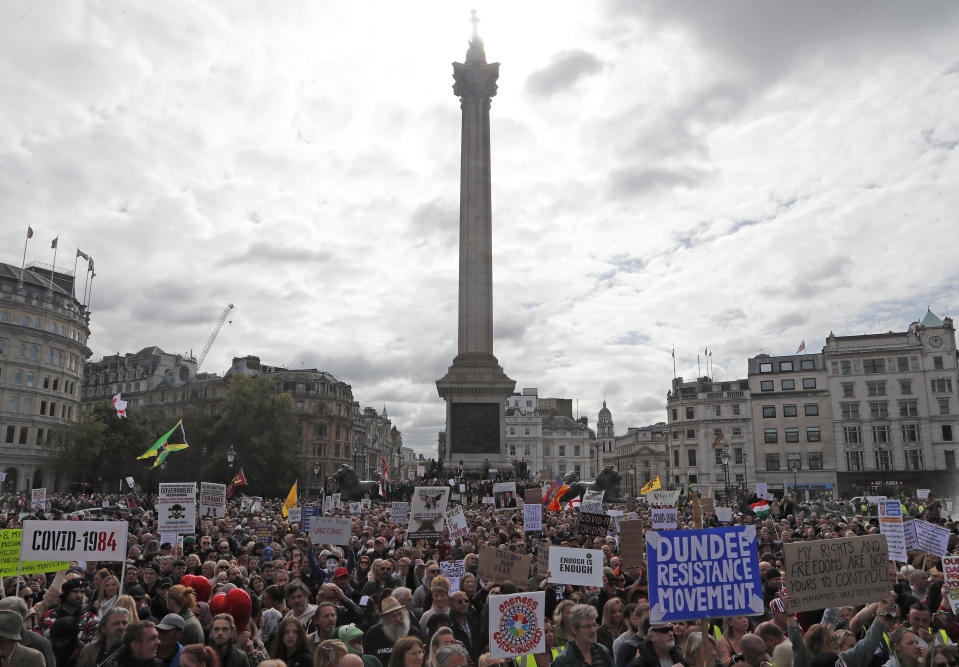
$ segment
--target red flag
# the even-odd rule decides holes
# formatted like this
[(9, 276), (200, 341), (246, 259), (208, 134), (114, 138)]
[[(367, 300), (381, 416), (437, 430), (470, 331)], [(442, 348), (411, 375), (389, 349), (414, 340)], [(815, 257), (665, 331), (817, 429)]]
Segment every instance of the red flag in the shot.
[(805, 350), (805, 341), (803, 340), (799, 346), (797, 350), (797, 353), (801, 352)]
[(388, 468), (387, 463), (385, 458), (381, 457), (382, 473), (383, 477), (388, 483), (390, 480), (388, 472)]
[(32, 226), (28, 226), (28, 228), (26, 238), (28, 239), (32, 238), (34, 233), (32, 229)]
[(53, 249), (57, 248), (58, 244), (58, 237), (57, 237), (51, 241), (51, 249)]
[(226, 497), (227, 499), (231, 498), (235, 487), (240, 486), (244, 486), (248, 485), (242, 467), (237, 474), (236, 474), (226, 490)]

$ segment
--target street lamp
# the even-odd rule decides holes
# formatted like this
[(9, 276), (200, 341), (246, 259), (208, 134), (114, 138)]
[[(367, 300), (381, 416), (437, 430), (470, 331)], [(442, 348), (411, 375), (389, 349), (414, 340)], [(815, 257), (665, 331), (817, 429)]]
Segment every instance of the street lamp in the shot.
[(638, 473), (636, 463), (637, 462), (633, 461), (630, 466), (632, 471), (632, 493), (631, 495), (635, 498), (637, 495), (637, 479)]
[(794, 475), (794, 484), (792, 488), (794, 494), (798, 501), (798, 471), (801, 467), (801, 462), (797, 460), (792, 460), (788, 462), (788, 469), (792, 471)]
[(727, 448), (720, 451), (720, 461), (724, 470), (725, 502), (729, 503), (730, 494), (729, 479), (729, 456)]
[(747, 470), (747, 452), (743, 450), (742, 455), (742, 461), (744, 470), (743, 477), (743, 491), (746, 491), (748, 487)]
[(231, 444), (226, 454), (227, 462), (232, 470), (237, 454), (233, 445)]

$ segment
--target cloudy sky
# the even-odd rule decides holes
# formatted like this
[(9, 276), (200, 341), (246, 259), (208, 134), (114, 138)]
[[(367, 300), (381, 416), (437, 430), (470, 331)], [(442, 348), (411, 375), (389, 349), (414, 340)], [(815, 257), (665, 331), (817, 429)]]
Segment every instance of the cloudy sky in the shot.
[(27, 224), (36, 231), (26, 259), (51, 262), (50, 238), (62, 239), (58, 264), (71, 270), (77, 245), (96, 259), (90, 343), (95, 357), (157, 345), (167, 351), (200, 351), (227, 301), (238, 306), (203, 368), (222, 373), (234, 355), (258, 354), (266, 364), (325, 368), (350, 384), (361, 405), (386, 406), (409, 446), (429, 454), (443, 425), (444, 407), (434, 387), (455, 354), (460, 109), (452, 90), (452, 62), (466, 55), (470, 8), (478, 9), (488, 59), (502, 63), (498, 94), (492, 104), (495, 353), (518, 387), (538, 387), (542, 395), (576, 398), (592, 424), (605, 396), (619, 431), (663, 420), (675, 344), (678, 375), (696, 377), (698, 352), (710, 347), (717, 379), (744, 378), (749, 355), (820, 349), (826, 335), (901, 330), (930, 307), (939, 314), (959, 308), (957, 246), (959, 199), (959, 4), (952, 2), (459, 2), (38, 2), (7, 0), (0, 8), (0, 261), (19, 264)]

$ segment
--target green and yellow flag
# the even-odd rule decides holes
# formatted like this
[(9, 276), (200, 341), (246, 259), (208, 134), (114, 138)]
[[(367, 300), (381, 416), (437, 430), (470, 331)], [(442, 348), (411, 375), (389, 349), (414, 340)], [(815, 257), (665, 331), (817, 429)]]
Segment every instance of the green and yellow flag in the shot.
[(295, 482), (291, 489), (285, 502), (281, 509), (284, 518), (288, 516), (288, 509), (297, 507), (297, 483)]
[(137, 458), (142, 459), (156, 457), (152, 467), (156, 467), (163, 463), (163, 462), (170, 452), (188, 448), (181, 419), (172, 429), (158, 439), (154, 445)]

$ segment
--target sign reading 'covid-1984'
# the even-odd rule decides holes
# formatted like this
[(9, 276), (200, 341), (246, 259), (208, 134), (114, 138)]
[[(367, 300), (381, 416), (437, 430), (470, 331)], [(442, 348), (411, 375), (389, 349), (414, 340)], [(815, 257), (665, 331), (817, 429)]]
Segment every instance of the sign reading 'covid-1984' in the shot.
[(65, 560), (122, 561), (126, 554), (128, 525), (125, 521), (40, 521), (28, 520), (23, 523), (20, 558), (27, 561), (50, 560)]

